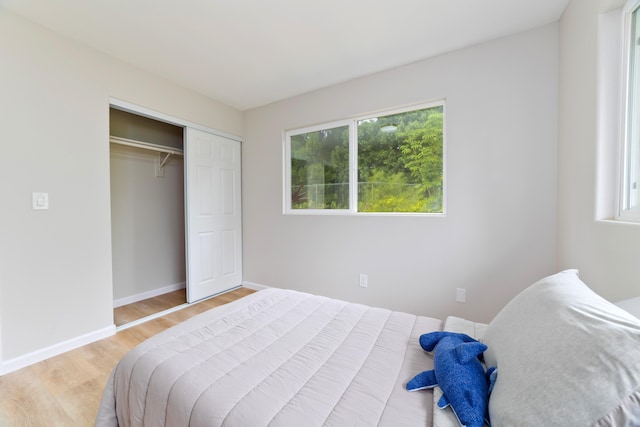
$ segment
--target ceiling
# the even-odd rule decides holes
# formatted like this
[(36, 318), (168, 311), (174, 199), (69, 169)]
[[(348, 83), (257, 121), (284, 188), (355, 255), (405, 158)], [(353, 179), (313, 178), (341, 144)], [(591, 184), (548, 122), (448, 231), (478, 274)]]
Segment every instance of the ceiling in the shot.
[(249, 109), (380, 71), (400, 66), (460, 48), (541, 26), (558, 20), (569, 0), (327, 0), (319, 1), (297, 0), (0, 0), (0, 7), (135, 66), (160, 75), (182, 86), (198, 92), (241, 110)]

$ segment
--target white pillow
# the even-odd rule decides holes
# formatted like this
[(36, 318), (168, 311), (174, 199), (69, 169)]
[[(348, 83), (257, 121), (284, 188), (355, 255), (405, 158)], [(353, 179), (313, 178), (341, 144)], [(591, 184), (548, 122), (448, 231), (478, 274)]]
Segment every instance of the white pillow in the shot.
[(608, 425), (615, 420), (616, 425), (633, 425), (640, 417), (640, 406), (636, 405), (640, 397), (640, 320), (597, 295), (580, 280), (576, 270), (567, 270), (534, 283), (508, 303), (489, 325), (483, 340), (488, 347), (485, 356), (486, 366), (497, 366), (498, 377), (489, 402), (490, 418), (494, 427), (507, 426), (573, 426)]

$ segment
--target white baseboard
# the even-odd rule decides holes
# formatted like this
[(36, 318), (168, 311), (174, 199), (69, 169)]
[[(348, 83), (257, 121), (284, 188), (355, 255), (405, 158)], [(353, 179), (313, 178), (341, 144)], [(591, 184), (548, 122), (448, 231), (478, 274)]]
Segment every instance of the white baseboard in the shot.
[(263, 285), (251, 282), (243, 281), (242, 286), (249, 289), (255, 290), (257, 291), (272, 288), (269, 286)]
[(27, 354), (16, 358), (0, 362), (0, 376), (7, 374), (44, 360), (83, 346), (108, 337), (114, 335), (116, 332), (115, 324), (101, 329), (54, 345)]
[(114, 308), (133, 303), (146, 299), (151, 298), (167, 293), (186, 288), (186, 282), (182, 282), (176, 284), (170, 285), (160, 288), (155, 289), (134, 295), (114, 300), (113, 305)]

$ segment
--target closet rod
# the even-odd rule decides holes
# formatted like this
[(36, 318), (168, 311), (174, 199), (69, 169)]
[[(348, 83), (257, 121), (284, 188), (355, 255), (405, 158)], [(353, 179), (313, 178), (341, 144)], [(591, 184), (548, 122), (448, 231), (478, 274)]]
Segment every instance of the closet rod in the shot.
[[(170, 155), (183, 155), (183, 150), (175, 148), (139, 141), (118, 137), (110, 136), (110, 142), (113, 143), (130, 146), (138, 148), (151, 150), (169, 154)], [(168, 157), (168, 155), (163, 163), (165, 163)]]

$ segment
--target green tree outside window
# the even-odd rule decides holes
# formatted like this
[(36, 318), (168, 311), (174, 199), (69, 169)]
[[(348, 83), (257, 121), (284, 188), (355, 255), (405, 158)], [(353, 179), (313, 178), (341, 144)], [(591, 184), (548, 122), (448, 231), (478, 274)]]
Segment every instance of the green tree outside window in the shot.
[(349, 144), (350, 126), (356, 126), (355, 141), (357, 156), (356, 210), (360, 212), (443, 213), (443, 190), (444, 172), (443, 161), (444, 145), (443, 141), (444, 111), (443, 105), (389, 115), (369, 118), (334, 127), (301, 133), (289, 133), (291, 186), (289, 195), (292, 210), (325, 209), (352, 210), (351, 202)]

